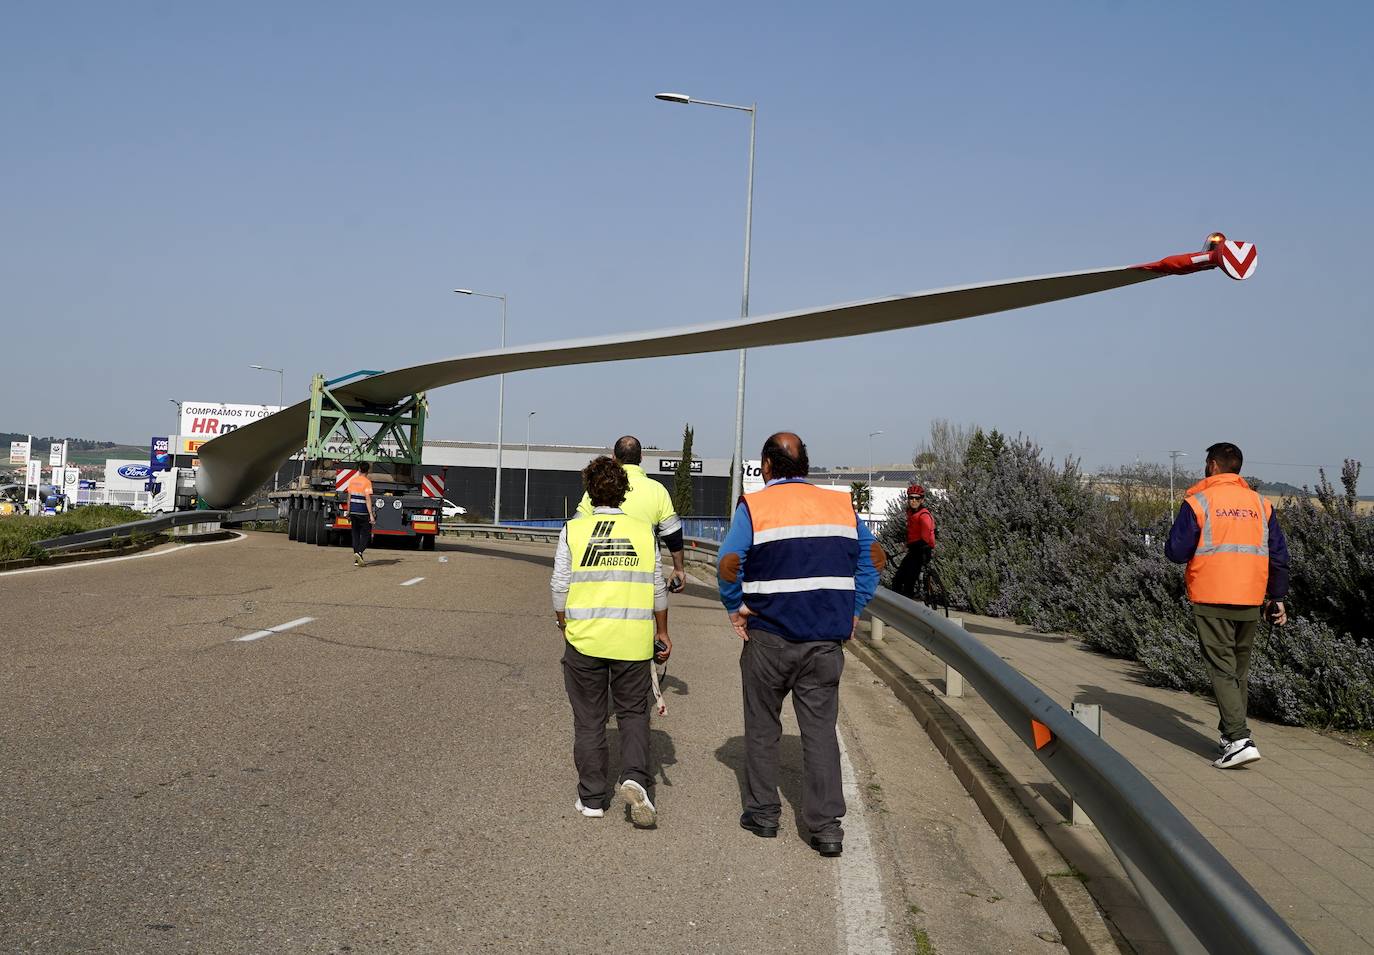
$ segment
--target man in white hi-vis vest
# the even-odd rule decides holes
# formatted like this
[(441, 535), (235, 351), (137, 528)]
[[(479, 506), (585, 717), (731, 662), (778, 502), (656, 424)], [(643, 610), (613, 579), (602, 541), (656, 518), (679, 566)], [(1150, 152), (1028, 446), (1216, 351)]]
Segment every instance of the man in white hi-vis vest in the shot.
[(610, 804), (609, 755), (605, 726), (613, 704), (619, 730), (622, 765), (619, 788), (635, 827), (653, 828), (658, 814), (649, 794), (649, 702), (652, 660), (666, 661), (672, 649), (667, 630), (667, 593), (659, 562), (653, 526), (620, 510), (630, 482), (622, 466), (604, 455), (593, 460), (582, 472), (593, 512), (566, 522), (558, 543), (550, 586), (557, 623), (565, 638), (563, 665), (566, 689), (574, 718), (574, 760), (579, 778), (575, 809), (584, 817), (601, 818)]

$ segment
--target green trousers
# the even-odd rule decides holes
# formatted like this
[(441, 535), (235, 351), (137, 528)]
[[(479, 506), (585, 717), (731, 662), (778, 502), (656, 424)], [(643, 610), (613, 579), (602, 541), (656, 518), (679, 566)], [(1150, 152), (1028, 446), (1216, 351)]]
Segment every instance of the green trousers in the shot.
[(1194, 619), (1198, 633), (1202, 658), (1207, 668), (1220, 714), (1219, 729), (1223, 738), (1229, 742), (1252, 737), (1247, 721), (1249, 665), (1259, 621), (1255, 619), (1243, 620), (1195, 613)]

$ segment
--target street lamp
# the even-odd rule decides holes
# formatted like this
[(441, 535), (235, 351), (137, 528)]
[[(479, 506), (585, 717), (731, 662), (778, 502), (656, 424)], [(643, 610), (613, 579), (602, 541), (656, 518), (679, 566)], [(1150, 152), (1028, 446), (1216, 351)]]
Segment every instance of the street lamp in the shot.
[[(498, 378), (498, 415), (497, 438), (497, 457), (495, 473), (495, 485), (493, 523), (500, 524), (501, 500), (502, 494), (501, 485), (503, 446), (504, 372)], [(507, 310), (507, 295), (488, 293), (462, 288), (452, 290), (457, 294), (495, 299), (500, 299), (502, 308), (500, 345), (503, 350), (506, 346)]]
[[(251, 369), (277, 373), (279, 376), (279, 396), (277, 408), (279, 412), (283, 406), (284, 386), (284, 369), (273, 368), (271, 367), (254, 364), (249, 366)], [(273, 483), (274, 491), (278, 490), (279, 478), (279, 467), (274, 473), (274, 481)]]
[(182, 402), (176, 399), (167, 399), (176, 406), (177, 410), (176, 426), (171, 434), (174, 436), (178, 436), (180, 431), (181, 423), (181, 412)]
[(528, 506), (529, 500), (530, 453), (530, 428), (533, 418), (537, 412), (531, 411), (527, 413), (527, 430), (525, 446), (525, 477), (524, 500), (524, 520), (529, 521), (529, 510)]
[(1171, 459), (1170, 482), (1170, 497), (1171, 507), (1174, 500), (1175, 474), (1176, 461), (1179, 456), (1188, 456), (1187, 452), (1179, 450), (1171, 450), (1167, 452)]
[(883, 429), (868, 433), (869, 455), (869, 461), (868, 482), (870, 490), (870, 496), (873, 482), (873, 465), (872, 442), (872, 437), (884, 434)]
[[(744, 251), (743, 286), (741, 310), (741, 317), (746, 318), (749, 312), (750, 250), (752, 219), (752, 199), (754, 180), (755, 137), (757, 112), (756, 103), (749, 106), (738, 105), (697, 99), (683, 93), (664, 92), (654, 95), (657, 100), (687, 105), (702, 105), (750, 113), (750, 139)], [(731, 501), (738, 501), (741, 495), (742, 485), (744, 435), (743, 431), (745, 387), (746, 349), (739, 349), (735, 435), (735, 465), (732, 476)]]

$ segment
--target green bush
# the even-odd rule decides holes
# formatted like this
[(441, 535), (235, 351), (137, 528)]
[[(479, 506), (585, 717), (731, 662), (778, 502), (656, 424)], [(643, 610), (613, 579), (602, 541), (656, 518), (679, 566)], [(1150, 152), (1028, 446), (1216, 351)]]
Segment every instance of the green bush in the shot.
[(0, 561), (42, 558), (46, 553), (37, 542), (71, 534), (142, 520), (147, 516), (127, 508), (101, 505), (77, 508), (65, 514), (47, 517), (9, 516), (0, 518)]
[[(1092, 492), (1073, 461), (1056, 466), (1027, 438), (992, 440), (975, 431), (960, 472), (944, 501), (927, 498), (938, 524), (936, 567), (953, 606), (976, 613), (1011, 618), (1040, 630), (1073, 633), (1094, 649), (1141, 662), (1155, 684), (1193, 691), (1210, 688), (1200, 659), (1182, 569), (1162, 555), (1170, 519), (1139, 525), (1140, 508)], [(1290, 543), (1293, 570), (1289, 625), (1262, 629), (1251, 667), (1251, 711), (1256, 715), (1286, 723), (1374, 729), (1374, 650), (1367, 639), (1374, 614), (1374, 515), (1357, 513), (1355, 505), (1359, 465), (1348, 461), (1342, 476), (1345, 494), (1337, 495), (1322, 476), (1316, 499), (1288, 500), (1279, 515)], [(891, 508), (879, 536), (890, 554), (905, 549), (905, 514), (900, 501)]]

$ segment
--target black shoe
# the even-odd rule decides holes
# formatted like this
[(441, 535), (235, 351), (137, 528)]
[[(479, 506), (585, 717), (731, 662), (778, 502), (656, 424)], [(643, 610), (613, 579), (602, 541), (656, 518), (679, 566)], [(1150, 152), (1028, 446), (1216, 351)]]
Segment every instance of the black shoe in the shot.
[(811, 847), (824, 857), (838, 857), (842, 855), (843, 849), (842, 841), (829, 837), (811, 836), (810, 841)]
[(746, 812), (740, 816), (740, 826), (762, 838), (775, 838), (778, 833), (778, 824), (758, 820), (752, 813)]

